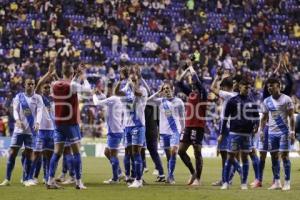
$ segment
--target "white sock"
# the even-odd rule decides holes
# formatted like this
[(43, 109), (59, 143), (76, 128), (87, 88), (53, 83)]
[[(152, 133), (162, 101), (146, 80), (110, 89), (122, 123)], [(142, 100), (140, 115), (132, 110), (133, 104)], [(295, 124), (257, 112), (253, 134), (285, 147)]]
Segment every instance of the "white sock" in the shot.
[(47, 184), (50, 185), (52, 185), (54, 182), (54, 178), (53, 177), (49, 177)]
[(81, 179), (76, 179), (75, 183), (76, 181), (76, 185), (81, 185), (82, 183)]

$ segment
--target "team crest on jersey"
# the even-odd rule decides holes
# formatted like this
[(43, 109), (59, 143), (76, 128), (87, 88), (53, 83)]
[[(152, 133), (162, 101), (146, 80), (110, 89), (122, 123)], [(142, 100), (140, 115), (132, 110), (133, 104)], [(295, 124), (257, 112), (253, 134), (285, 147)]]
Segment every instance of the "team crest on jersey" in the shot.
[(28, 108), (27, 108), (23, 110), (25, 116), (31, 115), (31, 110)]
[(172, 116), (172, 114), (171, 110), (165, 110), (165, 114), (167, 117)]

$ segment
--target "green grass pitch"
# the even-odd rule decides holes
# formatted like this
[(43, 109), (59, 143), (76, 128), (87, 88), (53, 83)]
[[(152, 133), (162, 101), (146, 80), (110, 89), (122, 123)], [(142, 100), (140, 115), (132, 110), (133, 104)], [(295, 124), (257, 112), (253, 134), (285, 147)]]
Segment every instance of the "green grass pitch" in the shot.
[[(143, 188), (137, 189), (130, 189), (123, 183), (116, 185), (105, 185), (101, 182), (111, 177), (111, 169), (107, 160), (103, 158), (92, 158), (90, 157), (83, 160), (83, 179), (88, 189), (84, 191), (75, 190), (72, 186), (68, 186), (61, 190), (48, 190), (42, 185), (26, 188), (20, 184), (21, 171), (20, 158), (17, 158), (16, 165), (13, 175), (12, 185), (8, 187), (0, 187), (0, 200), (54, 200), (58, 199), (67, 200), (108, 200), (110, 199), (131, 200), (135, 199), (140, 200), (154, 200), (158, 199), (166, 200), (170, 199), (175, 200), (190, 200), (194, 199), (201, 200), (246, 200), (250, 199), (257, 200), (262, 200), (266, 199), (275, 200), (295, 200), (300, 199), (300, 171), (297, 170), (300, 168), (300, 160), (296, 158), (292, 160), (292, 190), (287, 192), (279, 191), (268, 191), (266, 188), (270, 186), (271, 180), (271, 173), (270, 160), (268, 159), (266, 164), (265, 177), (263, 188), (257, 189), (250, 189), (247, 191), (241, 191), (240, 188), (239, 176), (236, 174), (233, 185), (228, 191), (222, 191), (217, 187), (210, 186), (212, 182), (218, 180), (220, 176), (220, 159), (212, 158), (205, 158), (202, 179), (202, 186), (198, 187), (190, 187), (185, 184), (189, 176), (188, 170), (183, 164), (179, 157), (177, 160), (177, 164), (175, 172), (176, 185), (170, 185), (153, 183), (156, 177), (152, 175), (153, 165), (150, 159), (147, 160), (148, 168), (151, 170), (143, 176), (147, 184)], [(3, 179), (6, 169), (5, 164), (6, 160), (2, 158), (0, 161), (0, 178)], [(253, 181), (254, 178), (252, 165), (250, 167), (249, 182)], [(281, 178), (284, 174), (281, 166)], [(163, 159), (165, 167), (167, 162)], [(60, 174), (60, 167), (57, 173)]]

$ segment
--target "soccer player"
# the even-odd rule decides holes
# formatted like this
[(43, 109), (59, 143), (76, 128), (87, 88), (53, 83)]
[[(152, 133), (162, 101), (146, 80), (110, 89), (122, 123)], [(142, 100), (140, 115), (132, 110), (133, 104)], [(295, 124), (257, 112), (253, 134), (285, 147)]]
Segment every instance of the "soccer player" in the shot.
[(220, 139), (222, 142), (222, 138), (226, 131), (228, 119), (230, 123), (228, 143), (228, 156), (225, 164), (224, 175), (224, 182), (221, 189), (229, 189), (229, 181), (231, 168), (234, 164), (235, 158), (237, 153), (241, 151), (241, 157), (243, 165), (242, 168), (242, 172), (241, 189), (243, 190), (248, 189), (247, 183), (247, 179), (249, 170), (249, 165), (248, 156), (251, 151), (251, 140), (252, 134), (256, 133), (258, 128), (259, 118), (258, 108), (253, 99), (249, 97), (249, 83), (244, 79), (239, 82), (239, 94), (229, 100), (225, 108), (224, 119), (222, 120), (221, 131), (222, 134)]
[(48, 179), (48, 175), (50, 160), (53, 152), (54, 146), (53, 133), (54, 135), (54, 104), (51, 96), (50, 95), (50, 86), (51, 88), (50, 80), (54, 73), (55, 66), (54, 63), (51, 63), (48, 71), (39, 81), (36, 87), (35, 92), (42, 96), (43, 104), (43, 110), (40, 125), (33, 149), (32, 164), (29, 176), (28, 185), (34, 185), (38, 184), (37, 178), (33, 178), (34, 173), (38, 170), (37, 166), (42, 159), (42, 153), (45, 160), (44, 165), (45, 175), (44, 179), (46, 180)]
[[(48, 189), (58, 189), (59, 187), (55, 182), (54, 178), (57, 164), (63, 152), (65, 143), (70, 142), (73, 154), (75, 174), (76, 180), (76, 189), (86, 189), (81, 179), (81, 168), (82, 164), (80, 152), (80, 144), (81, 136), (79, 126), (78, 124), (79, 118), (78, 93), (83, 92), (91, 92), (91, 87), (84, 74), (84, 67), (80, 65), (76, 75), (73, 78), (74, 72), (74, 68), (68, 63), (64, 63), (62, 70), (63, 78), (53, 83), (52, 88), (53, 92), (53, 96), (55, 108), (55, 122), (54, 143), (55, 141), (54, 153), (52, 157), (50, 162), (49, 175), (47, 186)], [(83, 84), (82, 84), (78, 81), (83, 81)]]
[[(125, 145), (127, 149), (132, 151), (132, 154), (134, 158), (134, 174), (136, 177), (133, 183), (128, 188), (139, 188), (143, 186), (142, 176), (143, 172), (143, 163), (141, 155), (141, 150), (144, 144), (145, 140), (145, 108), (147, 100), (147, 91), (145, 87), (140, 84), (141, 77), (139, 74), (139, 70), (135, 67), (133, 67), (130, 72), (130, 76), (125, 87), (121, 91), (120, 89), (121, 81), (125, 80), (125, 76), (121, 76), (120, 80), (117, 84), (115, 88), (115, 94), (119, 96), (123, 96), (122, 101), (125, 107), (124, 112), (125, 120), (124, 118), (125, 134)], [(128, 177), (128, 162), (124, 161), (125, 167), (125, 172)]]
[[(207, 93), (205, 89), (202, 85), (194, 69), (190, 60), (188, 60), (187, 63), (188, 67), (179, 78), (178, 83), (178, 87), (188, 96), (186, 110), (185, 125), (185, 129), (180, 138), (179, 153), (181, 159), (188, 168), (191, 174), (191, 177), (188, 182), (188, 185), (198, 186), (200, 183), (201, 173), (202, 175), (203, 160), (201, 150), (202, 146), (202, 142), (204, 135), (205, 120), (207, 99)], [(193, 146), (196, 163), (196, 171), (194, 168), (190, 158), (186, 152), (190, 145)], [(192, 74), (189, 78), (188, 84), (186, 84), (182, 81), (188, 72)]]
[(28, 180), (31, 167), (32, 159), (31, 161), (32, 147), (33, 143), (36, 132), (39, 128), (41, 122), (43, 107), (42, 99), (40, 95), (34, 93), (35, 84), (35, 80), (31, 76), (25, 77), (25, 92), (21, 92), (17, 94), (13, 101), (13, 115), (16, 122), (11, 142), (9, 154), (7, 162), (6, 178), (0, 185), (1, 186), (9, 186), (13, 169), (15, 165), (15, 160), (20, 148), (21, 148), (24, 143), (25, 148), (24, 152), (25, 158), (24, 162), (25, 180), (22, 181), (25, 186), (30, 186)]
[[(161, 88), (161, 90), (149, 97), (148, 101), (156, 102), (159, 106), (160, 112), (160, 122), (159, 126), (160, 136), (160, 140), (161, 144), (165, 151), (167, 157), (168, 165), (168, 175), (166, 183), (175, 184), (174, 173), (176, 162), (177, 153), (179, 145), (180, 134), (184, 129), (185, 125), (184, 119), (185, 121), (184, 114), (184, 104), (182, 100), (174, 96), (173, 92), (173, 88), (170, 83), (165, 83)], [(162, 98), (156, 98), (162, 92)]]
[(103, 182), (106, 184), (114, 184), (119, 183), (119, 169), (120, 169), (118, 157), (118, 152), (119, 144), (120, 144), (123, 137), (123, 127), (122, 122), (123, 106), (120, 97), (116, 96), (112, 96), (103, 100), (99, 100), (96, 95), (95, 93), (93, 96), (93, 101), (95, 105), (105, 106), (106, 110), (105, 112), (106, 114), (106, 123), (108, 132), (107, 137), (107, 141), (109, 157), (111, 163), (113, 175), (111, 179)]
[[(264, 136), (263, 138), (262, 136), (259, 142), (260, 161), (259, 168), (259, 182), (256, 184), (262, 186), (263, 179), (263, 175), (265, 164), (265, 160), (267, 155), (268, 149), (268, 122), (265, 126), (264, 130), (263, 128)], [(286, 67), (284, 63), (285, 62), (280, 61), (277, 68), (274, 73), (276, 75), (282, 73), (284, 73), (284, 82), (285, 87), (282, 91), (283, 94), (290, 96), (292, 95), (293, 81), (292, 75)], [(270, 92), (269, 94), (267, 83), (266, 83), (264, 87), (263, 94), (263, 100), (270, 96)]]
[[(262, 107), (262, 111), (263, 115), (261, 121), (260, 134), (263, 140), (264, 135), (263, 131), (268, 120), (268, 149), (271, 153), (272, 164), (272, 168), (274, 179), (273, 185), (269, 188), (270, 190), (279, 189), (286, 190), (290, 190), (290, 178), (291, 164), (289, 158), (290, 143), (295, 141), (295, 129), (294, 110), (294, 106), (290, 97), (280, 92), (281, 84), (278, 78), (268, 78), (267, 84), (268, 90), (271, 96), (267, 98), (263, 101)], [(281, 187), (280, 176), (280, 161), (279, 154), (283, 162), (284, 169), (285, 175), (285, 180), (284, 185), (285, 186)]]
[[(232, 78), (228, 77), (221, 79), (220, 86), (217, 86), (217, 83), (220, 78), (222, 71), (219, 70), (217, 75), (214, 80), (211, 86), (211, 91), (222, 99), (221, 116), (220, 126), (220, 130), (221, 130), (221, 126), (224, 115), (226, 105), (230, 98), (231, 98), (237, 95), (238, 93), (233, 91), (233, 82)], [(225, 181), (224, 173), (224, 169), (225, 163), (227, 159), (228, 144), (229, 130), (229, 126), (228, 123), (224, 130), (225, 132), (222, 134), (221, 132), (218, 141), (218, 152), (221, 156), (222, 162), (222, 179), (212, 184), (214, 186), (222, 186), (222, 185)], [(235, 163), (236, 166), (240, 164), (236, 163)], [(237, 160), (234, 161), (237, 162)]]

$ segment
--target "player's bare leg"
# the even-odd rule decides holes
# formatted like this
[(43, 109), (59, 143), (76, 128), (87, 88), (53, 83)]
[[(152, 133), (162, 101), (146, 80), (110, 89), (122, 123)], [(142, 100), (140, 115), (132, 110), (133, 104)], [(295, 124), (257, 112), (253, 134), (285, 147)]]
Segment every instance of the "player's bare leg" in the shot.
[(193, 145), (194, 151), (195, 160), (196, 174), (196, 178), (191, 185), (194, 186), (198, 186), (202, 183), (200, 183), (202, 173), (203, 163), (203, 159), (201, 149), (202, 151), (202, 146), (200, 145)]
[(189, 170), (191, 175), (190, 179), (188, 181), (188, 185), (191, 185), (194, 181), (196, 178), (195, 170), (192, 163), (190, 158), (187, 153), (187, 149), (189, 148), (190, 144), (180, 142), (179, 149), (178, 153), (181, 159)]

